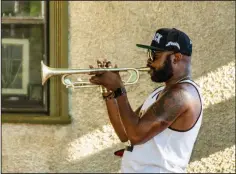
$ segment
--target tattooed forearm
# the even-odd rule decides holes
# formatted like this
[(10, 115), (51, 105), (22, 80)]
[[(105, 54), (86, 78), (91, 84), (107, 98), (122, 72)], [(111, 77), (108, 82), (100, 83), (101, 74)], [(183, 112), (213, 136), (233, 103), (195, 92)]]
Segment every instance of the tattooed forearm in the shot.
[(159, 119), (167, 121), (172, 121), (183, 111), (184, 105), (184, 94), (183, 90), (179, 89), (174, 89), (176, 90), (170, 90), (165, 92), (161, 98), (153, 105), (151, 109), (152, 109), (154, 115), (158, 116), (158, 120)]

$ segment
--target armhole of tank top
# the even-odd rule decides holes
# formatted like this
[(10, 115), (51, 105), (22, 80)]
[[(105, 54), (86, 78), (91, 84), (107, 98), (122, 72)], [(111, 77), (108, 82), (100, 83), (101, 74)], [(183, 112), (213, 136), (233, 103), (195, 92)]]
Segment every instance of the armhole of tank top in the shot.
[[(202, 105), (202, 101), (201, 96), (199, 92), (199, 91), (195, 85), (199, 86), (194, 82), (195, 81), (190, 80), (192, 83), (191, 83), (187, 81), (186, 81), (180, 83), (188, 83), (192, 85), (192, 87), (193, 85), (196, 90), (198, 94), (200, 101), (201, 108), (200, 113), (197, 119), (193, 125), (193, 126), (186, 130), (182, 130), (176, 129), (169, 127), (167, 127), (171, 130), (179, 132), (185, 132), (189, 131), (195, 126), (199, 119), (201, 115), (203, 110)], [(194, 83), (196, 85), (191, 84)]]
[[(152, 96), (153, 99), (159, 92), (159, 89), (165, 87), (163, 86), (159, 86), (159, 87), (155, 89), (152, 93), (154, 93)], [(153, 92), (158, 91), (155, 93)]]

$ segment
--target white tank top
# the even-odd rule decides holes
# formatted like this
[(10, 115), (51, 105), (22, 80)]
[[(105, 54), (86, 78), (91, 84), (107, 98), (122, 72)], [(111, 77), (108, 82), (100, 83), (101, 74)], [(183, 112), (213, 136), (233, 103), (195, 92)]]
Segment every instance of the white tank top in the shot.
[[(134, 145), (132, 152), (128, 151), (125, 151), (122, 158), (121, 167), (121, 173), (128, 173), (130, 172), (135, 173), (171, 173), (186, 173), (186, 169), (189, 162), (196, 139), (201, 125), (203, 112), (202, 102), (202, 98), (199, 87), (191, 80), (185, 80), (178, 83), (189, 83), (193, 85), (197, 90), (200, 97), (201, 103), (201, 109), (200, 114), (196, 122), (193, 127), (188, 130), (184, 131), (180, 131), (169, 128), (166, 129), (145, 143), (140, 145)], [(164, 85), (163, 87), (158, 88), (147, 98), (142, 107), (140, 112), (140, 116), (142, 116), (148, 108), (150, 106), (156, 101), (158, 94), (164, 89)]]

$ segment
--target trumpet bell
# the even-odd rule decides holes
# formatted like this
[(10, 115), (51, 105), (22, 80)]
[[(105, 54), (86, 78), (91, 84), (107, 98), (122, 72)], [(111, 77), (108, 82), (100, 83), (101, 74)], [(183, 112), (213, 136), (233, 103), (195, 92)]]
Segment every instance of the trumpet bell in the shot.
[(41, 73), (42, 81), (42, 85), (44, 85), (47, 80), (53, 75), (50, 74), (50, 70), (49, 67), (44, 64), (42, 60), (41, 62)]

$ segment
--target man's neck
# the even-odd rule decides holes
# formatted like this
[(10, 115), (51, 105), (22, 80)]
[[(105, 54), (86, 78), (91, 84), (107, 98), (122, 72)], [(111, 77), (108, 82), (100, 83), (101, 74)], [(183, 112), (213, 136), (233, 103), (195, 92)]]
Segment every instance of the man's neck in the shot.
[(178, 76), (174, 76), (166, 82), (165, 83), (166, 88), (168, 88), (179, 82), (183, 80), (190, 79), (191, 78), (191, 74), (189, 73), (185, 73), (183, 74)]

